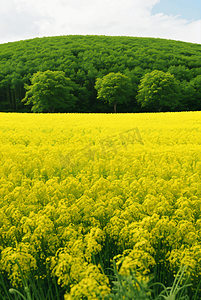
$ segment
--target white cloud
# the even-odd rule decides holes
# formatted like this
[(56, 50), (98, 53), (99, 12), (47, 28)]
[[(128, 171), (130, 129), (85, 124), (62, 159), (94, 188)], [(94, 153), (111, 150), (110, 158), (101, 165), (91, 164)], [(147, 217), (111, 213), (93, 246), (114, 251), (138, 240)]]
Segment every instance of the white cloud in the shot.
[[(25, 3), (20, 3), (21, 1), (10, 0), (6, 0), (2, 6), (0, 12), (0, 43), (35, 37), (40, 34), (41, 30), (39, 24), (43, 18), (42, 14), (38, 11), (37, 7), (28, 5)], [(48, 16), (45, 17), (48, 18)]]
[(161, 1), (159, 0), (100, 0), (13, 0), (6, 0), (0, 11), (0, 43), (16, 40), (34, 37), (75, 34), (91, 34), (137, 36), (158, 37), (170, 39), (180, 40), (197, 43), (201, 43), (201, 20), (197, 21), (188, 21), (183, 19), (179, 16), (169, 16), (162, 14), (151, 15), (151, 11), (154, 5)]
[(147, 36), (151, 36), (152, 32), (159, 37), (164, 38), (178, 40), (187, 41), (185, 42), (201, 43), (201, 20), (197, 21), (190, 21), (183, 19), (180, 18), (180, 16), (171, 16), (173, 15), (168, 16), (163, 14), (158, 14), (150, 17), (150, 24), (149, 29), (145, 32), (149, 35)]

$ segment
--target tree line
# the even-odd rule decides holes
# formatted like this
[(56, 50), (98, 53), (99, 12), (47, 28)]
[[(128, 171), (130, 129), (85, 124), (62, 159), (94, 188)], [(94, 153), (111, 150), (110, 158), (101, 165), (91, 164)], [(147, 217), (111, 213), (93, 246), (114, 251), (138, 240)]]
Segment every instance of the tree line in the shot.
[[(166, 111), (197, 110), (201, 110), (201, 45), (170, 40), (150, 38), (100, 36), (76, 36), (45, 37), (0, 45), (0, 111), (30, 112), (33, 107), (33, 101), (23, 101), (31, 91), (28, 87), (34, 85), (33, 81), (37, 74), (44, 75), (46, 71), (63, 72), (65, 79), (61, 79), (60, 85), (57, 89), (57, 99), (62, 101), (62, 80), (64, 84), (68, 101), (58, 106), (46, 107), (46, 111), (59, 112), (113, 112), (115, 101), (103, 101), (104, 97), (100, 95), (100, 88), (97, 90), (98, 79), (103, 81), (108, 74), (121, 74), (129, 79), (128, 93), (119, 93), (118, 112)], [(142, 89), (142, 80), (145, 85), (145, 78), (152, 78), (147, 74), (151, 74), (155, 71), (160, 71), (166, 74), (172, 75), (177, 82), (177, 88), (174, 92), (178, 101), (173, 103), (166, 98), (162, 105), (143, 105), (139, 95)], [(165, 88), (159, 83), (156, 94), (149, 86), (143, 88), (149, 90), (155, 98), (161, 96), (160, 90)], [(45, 103), (48, 104), (53, 96), (48, 96)]]

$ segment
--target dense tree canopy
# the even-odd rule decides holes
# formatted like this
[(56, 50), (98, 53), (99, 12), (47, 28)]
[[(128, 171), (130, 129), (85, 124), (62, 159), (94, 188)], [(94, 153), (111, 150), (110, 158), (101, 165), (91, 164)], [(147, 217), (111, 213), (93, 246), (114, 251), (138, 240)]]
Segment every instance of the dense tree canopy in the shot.
[(102, 99), (107, 103), (114, 105), (114, 111), (116, 114), (116, 105), (118, 104), (122, 104), (127, 102), (127, 100), (132, 92), (130, 80), (127, 76), (121, 74), (120, 72), (116, 73), (112, 72), (102, 78), (103, 79), (99, 78), (96, 80), (95, 88), (97, 89), (98, 95), (97, 99)]
[(35, 73), (31, 79), (31, 86), (25, 85), (27, 91), (24, 99), (22, 99), (22, 102), (26, 102), (27, 105), (31, 104), (33, 105), (31, 109), (34, 112), (57, 112), (61, 111), (66, 112), (71, 112), (75, 105), (76, 97), (71, 93), (74, 91), (73, 87), (75, 85), (70, 79), (65, 77), (65, 73), (61, 71), (51, 71), (47, 70), (49, 71)]
[(191, 97), (193, 94), (193, 104), (195, 108), (201, 110), (201, 75), (199, 75), (197, 76), (191, 80), (190, 85), (190, 86), (192, 90)]
[(67, 36), (36, 38), (34, 39), (0, 45), (0, 111), (31, 111), (31, 106), (21, 102), (26, 93), (25, 84), (30, 85), (32, 76), (39, 71), (44, 72), (48, 70), (53, 71), (63, 71), (66, 78), (70, 78), (76, 85), (74, 93), (78, 100), (73, 111), (78, 112), (110, 112), (114, 109), (107, 103), (101, 102), (97, 97), (97, 92), (95, 88), (95, 83), (97, 78), (101, 78), (110, 73), (120, 73), (127, 76), (130, 80), (132, 85), (132, 94), (125, 104), (118, 104), (118, 112), (128, 112), (149, 111), (154, 109), (148, 108), (142, 108), (137, 102), (136, 97), (141, 78), (147, 73), (157, 70), (173, 74), (180, 84), (181, 93), (177, 110), (196, 110), (200, 109), (200, 101), (197, 92), (199, 89), (193, 80), (201, 75), (201, 45), (170, 40), (149, 38), (125, 37), (97, 36), (78, 36)]
[(178, 81), (170, 73), (166, 73), (162, 71), (155, 70), (150, 73), (147, 73), (141, 80), (138, 91), (137, 100), (141, 105), (143, 107), (150, 107), (160, 111), (164, 108), (171, 108), (172, 111), (179, 103), (178, 98), (180, 92), (179, 85)]

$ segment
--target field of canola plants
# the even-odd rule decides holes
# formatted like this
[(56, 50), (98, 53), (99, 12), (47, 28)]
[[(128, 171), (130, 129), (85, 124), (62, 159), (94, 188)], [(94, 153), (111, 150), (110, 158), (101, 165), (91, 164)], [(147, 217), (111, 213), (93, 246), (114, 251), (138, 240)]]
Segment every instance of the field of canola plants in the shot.
[(5, 291), (12, 287), (20, 290), (24, 279), (34, 278), (40, 288), (48, 289), (48, 285), (55, 283), (54, 289), (61, 295), (60, 299), (70, 300), (79, 299), (97, 299), (97, 293), (101, 293), (102, 297), (110, 293), (112, 282), (112, 261), (115, 260), (120, 275), (129, 275), (130, 269), (134, 271), (137, 279), (146, 281), (151, 278), (155, 282), (160, 282), (169, 287), (181, 265), (187, 266), (186, 272), (190, 277), (191, 285), (191, 296), (196, 291), (201, 279), (201, 112), (181, 112), (177, 113), (111, 114), (32, 114), (0, 113), (0, 273), (0, 297), (7, 300)]

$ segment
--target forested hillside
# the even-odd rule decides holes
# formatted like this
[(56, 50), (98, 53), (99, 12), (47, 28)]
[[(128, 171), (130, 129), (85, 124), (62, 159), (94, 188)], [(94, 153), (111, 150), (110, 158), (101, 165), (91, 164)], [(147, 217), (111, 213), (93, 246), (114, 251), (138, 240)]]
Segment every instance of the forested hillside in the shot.
[[(174, 109), (178, 111), (185, 110), (201, 110), (201, 45), (163, 39), (147, 38), (125, 37), (93, 36), (77, 36), (46, 37), (4, 44), (0, 44), (0, 111), (31, 112), (31, 106), (26, 106), (21, 101), (25, 96), (26, 91), (24, 87), (25, 84), (30, 85), (30, 79), (35, 72), (40, 71), (64, 71), (66, 77), (71, 79), (74, 84), (74, 89), (73, 94), (77, 100), (72, 112), (113, 112), (113, 107), (97, 98), (97, 92), (95, 88), (95, 83), (97, 78), (101, 78), (111, 72), (119, 72), (130, 78), (132, 86), (132, 92), (126, 104), (120, 104), (118, 107), (118, 112), (131, 112), (148, 111), (148, 108), (141, 108), (136, 99), (138, 87), (142, 78), (145, 74), (154, 70), (160, 70), (173, 74), (179, 82), (180, 90), (178, 94), (178, 106)], [(59, 112), (69, 112), (64, 110)]]

